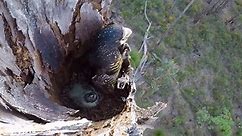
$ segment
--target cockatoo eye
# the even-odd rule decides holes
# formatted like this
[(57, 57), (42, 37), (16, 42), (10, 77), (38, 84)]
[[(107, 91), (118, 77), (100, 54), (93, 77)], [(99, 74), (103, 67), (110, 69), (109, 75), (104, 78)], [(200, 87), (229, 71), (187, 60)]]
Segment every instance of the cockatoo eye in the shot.
[(72, 88), (69, 93), (70, 98), (71, 98), (76, 105), (83, 108), (91, 108), (97, 106), (100, 101), (100, 96), (98, 92), (96, 91), (95, 90), (92, 86), (88, 85), (79, 84), (78, 82), (78, 84), (74, 84)]
[(93, 103), (97, 101), (98, 99), (98, 94), (96, 92), (92, 91), (93, 92), (89, 92), (84, 95), (84, 100), (88, 103)]

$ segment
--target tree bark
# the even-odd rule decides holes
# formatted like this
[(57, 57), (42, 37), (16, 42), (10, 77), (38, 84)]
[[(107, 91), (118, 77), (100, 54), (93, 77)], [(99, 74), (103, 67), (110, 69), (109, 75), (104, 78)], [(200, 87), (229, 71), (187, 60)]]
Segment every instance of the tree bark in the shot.
[[(129, 96), (123, 110), (118, 115), (114, 115), (115, 120), (109, 119), (99, 122), (92, 123), (84, 118), (79, 120), (73, 115), (78, 111), (62, 106), (57, 95), (67, 81), (70, 77), (70, 65), (73, 60), (83, 55), (87, 51), (93, 35), (104, 26), (112, 22), (110, 8), (111, 0), (92, 0), (88, 1), (80, 0), (64, 0), (56, 1), (42, 0), (38, 1), (22, 0), (0, 0), (0, 95), (0, 134), (7, 135), (35, 135), (39, 134), (48, 135), (64, 133), (69, 134), (88, 134), (92, 135), (113, 133), (113, 135), (137, 133), (138, 134), (142, 133), (143, 129), (139, 129), (138, 125), (142, 126), (143, 124), (137, 124), (137, 118), (141, 119), (145, 117), (146, 121), (167, 105), (159, 102), (156, 106), (157, 112), (145, 112), (150, 114), (144, 115), (143, 112), (136, 112), (141, 111), (135, 104), (132, 92), (136, 90), (131, 76), (129, 86), (126, 90)], [(112, 128), (112, 131), (107, 128)]]

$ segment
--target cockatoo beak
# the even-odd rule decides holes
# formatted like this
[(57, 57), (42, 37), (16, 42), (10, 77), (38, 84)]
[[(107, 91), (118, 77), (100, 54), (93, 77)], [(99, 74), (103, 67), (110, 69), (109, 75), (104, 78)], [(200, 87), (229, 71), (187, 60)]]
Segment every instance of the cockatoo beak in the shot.
[(126, 27), (122, 27), (123, 31), (123, 37), (120, 42), (121, 44), (121, 45), (125, 43), (128, 39), (128, 37), (132, 34), (132, 30)]

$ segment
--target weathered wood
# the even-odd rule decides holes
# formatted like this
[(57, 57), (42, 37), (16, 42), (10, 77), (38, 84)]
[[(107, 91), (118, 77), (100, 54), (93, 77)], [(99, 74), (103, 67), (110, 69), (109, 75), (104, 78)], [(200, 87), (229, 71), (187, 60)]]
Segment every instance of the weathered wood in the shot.
[[(120, 106), (116, 104), (119, 108), (110, 109), (107, 113), (113, 110), (119, 110), (120, 114), (115, 113), (113, 118), (97, 122), (90, 122), (85, 119), (77, 120), (78, 118), (72, 115), (78, 111), (64, 106), (59, 102), (60, 96), (57, 96), (71, 77), (70, 73), (72, 61), (84, 55), (91, 45), (93, 36), (106, 24), (112, 22), (110, 11), (111, 0), (92, 0), (88, 1), (80, 0), (62, 0), (58, 1), (46, 0), (37, 1), (25, 0), (0, 0), (0, 134), (7, 135), (49, 135), (61, 133), (64, 134), (71, 134), (75, 133), (92, 135), (103, 134), (123, 135), (134, 134), (141, 134), (144, 130), (142, 126), (146, 123), (140, 124), (137, 123), (137, 118), (145, 117), (147, 120), (167, 105), (160, 102), (160, 105), (156, 105), (157, 112), (146, 111), (137, 107), (133, 98), (135, 90), (135, 85), (132, 80), (132, 73), (129, 68), (129, 62), (128, 57), (125, 59), (122, 70), (128, 75), (129, 85), (124, 92), (119, 92), (118, 94), (129, 96)], [(142, 114), (146, 112), (151, 114)]]
[(41, 118), (48, 121), (55, 120), (64, 120), (69, 117), (68, 112), (73, 112), (73, 110), (64, 107), (52, 102), (48, 97), (48, 91), (51, 91), (53, 85), (51, 83), (52, 73), (58, 72), (63, 65), (65, 56), (69, 55), (70, 53), (80, 55), (80, 52), (73, 52), (78, 49), (82, 51), (84, 47), (79, 45), (84, 45), (95, 32), (102, 27), (103, 22), (99, 13), (93, 7), (93, 3), (78, 1), (30, 1), (26, 0), (22, 1), (14, 1), (1, 1), (1, 21), (0, 25), (1, 31), (1, 80), (1, 85), (4, 89), (1, 89), (1, 97), (3, 101), (17, 109), (19, 111), (40, 117)]

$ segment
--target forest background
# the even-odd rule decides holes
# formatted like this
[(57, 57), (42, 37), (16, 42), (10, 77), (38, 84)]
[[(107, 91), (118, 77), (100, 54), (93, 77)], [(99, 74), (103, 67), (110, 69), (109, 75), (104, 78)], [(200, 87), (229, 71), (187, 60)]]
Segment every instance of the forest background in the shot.
[[(157, 121), (155, 130), (149, 130), (144, 134), (159, 136), (190, 136), (194, 135), (199, 136), (210, 136), (215, 135), (228, 136), (233, 135), (242, 136), (242, 35), (242, 0), (146, 0), (123, 0), (121, 1), (113, 1), (114, 14), (120, 15), (124, 21), (126, 26), (130, 27), (133, 31), (133, 35), (130, 39), (130, 43), (132, 50), (131, 54), (132, 64), (134, 68), (139, 68), (140, 61), (145, 62), (144, 68), (137, 74), (137, 104), (142, 107), (147, 107), (152, 105), (157, 101), (168, 102), (168, 107), (160, 113)], [(143, 43), (147, 48), (146, 59), (142, 59), (144, 51), (139, 49)]]

